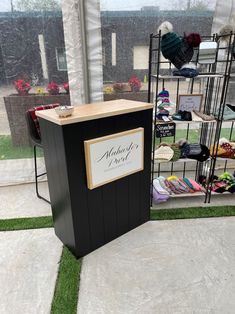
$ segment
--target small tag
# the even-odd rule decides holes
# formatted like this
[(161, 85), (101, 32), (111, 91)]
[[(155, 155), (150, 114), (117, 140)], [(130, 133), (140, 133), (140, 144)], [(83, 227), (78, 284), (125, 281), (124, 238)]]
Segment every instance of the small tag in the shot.
[(169, 122), (171, 120), (166, 116), (162, 116), (162, 120), (166, 121), (164, 122)]

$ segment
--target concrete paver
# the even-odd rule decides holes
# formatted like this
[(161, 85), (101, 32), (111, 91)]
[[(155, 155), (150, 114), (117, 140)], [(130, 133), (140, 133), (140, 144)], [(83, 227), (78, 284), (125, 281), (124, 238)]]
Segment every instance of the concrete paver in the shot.
[[(52, 216), (52, 214), (50, 205), (36, 196), (35, 189), (35, 184), (25, 184), (12, 186), (0, 187), (0, 219), (20, 218), (27, 217)], [(47, 182), (43, 182), (39, 184), (39, 190), (41, 195), (49, 199), (49, 195)]]
[(0, 232), (0, 285), (0, 314), (11, 314), (15, 313), (20, 314), (41, 314), (50, 313), (51, 304), (53, 297), (60, 257), (62, 252), (62, 245), (58, 238), (54, 235), (54, 229), (41, 229), (5, 232)]
[(15, 92), (15, 91), (13, 86), (9, 86), (5, 85), (0, 87), (0, 135), (9, 135), (10, 133), (10, 129), (6, 111), (3, 97), (7, 96)]
[[(33, 182), (35, 181), (34, 174), (34, 162), (33, 158), (27, 158), (25, 159), (16, 159), (0, 160), (0, 186), (3, 186), (19, 184)], [(38, 169), (38, 173), (42, 173), (45, 172), (45, 167), (44, 158), (37, 158)], [(45, 180), (44, 176), (40, 179)]]
[(235, 286), (235, 217), (217, 218), (167, 221), (155, 221), (146, 223), (88, 255), (84, 258), (81, 276), (78, 310), (78, 314), (93, 314), (97, 313), (108, 314), (187, 314), (191, 313), (204, 314), (214, 313), (233, 314), (235, 310), (235, 300), (234, 296)]

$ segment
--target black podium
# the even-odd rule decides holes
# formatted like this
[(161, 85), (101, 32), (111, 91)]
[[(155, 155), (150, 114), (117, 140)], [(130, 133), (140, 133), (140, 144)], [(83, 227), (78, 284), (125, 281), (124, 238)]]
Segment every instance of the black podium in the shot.
[[(59, 118), (54, 109), (37, 112), (41, 130), (52, 210), (55, 232), (64, 244), (73, 252), (76, 257), (81, 257), (112, 240), (149, 220), (150, 216), (150, 185), (152, 130), (152, 105), (147, 103), (124, 100), (119, 100), (79, 106), (75, 107), (73, 115), (67, 118)], [(143, 130), (143, 170), (120, 178), (92, 189), (88, 188), (84, 142), (94, 139), (139, 128)]]

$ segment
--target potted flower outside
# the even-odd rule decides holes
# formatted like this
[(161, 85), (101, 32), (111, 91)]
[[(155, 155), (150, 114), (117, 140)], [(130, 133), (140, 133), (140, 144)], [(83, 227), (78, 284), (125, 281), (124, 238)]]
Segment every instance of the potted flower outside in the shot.
[(37, 106), (58, 103), (65, 106), (70, 106), (70, 95), (66, 92), (60, 93), (59, 87), (56, 83), (52, 82), (54, 84), (49, 83), (47, 87), (47, 93), (45, 88), (39, 87), (35, 89), (37, 93), (31, 93), (31, 87), (29, 83), (22, 80), (17, 80), (14, 84), (18, 94), (12, 94), (8, 96), (4, 97), (4, 101), (9, 123), (13, 145), (16, 146), (28, 146), (32, 144), (29, 138), (28, 133), (25, 117), (26, 111), (31, 108)]
[(65, 89), (66, 94), (69, 94), (69, 83), (64, 83), (63, 85), (64, 91)]
[(48, 84), (47, 89), (48, 93), (51, 95), (58, 95), (60, 91), (59, 90), (59, 85), (54, 82), (52, 82)]
[(23, 96), (28, 95), (29, 92), (31, 88), (31, 85), (27, 82), (23, 81), (25, 80), (20, 79), (16, 81), (15, 80), (14, 84), (17, 91), (20, 96)]
[(141, 85), (142, 85), (140, 80), (135, 76), (132, 76), (128, 82), (129, 83), (117, 83), (113, 84), (113, 92), (111, 93), (107, 93), (105, 92), (107, 88), (107, 86), (104, 90), (104, 101), (106, 101), (118, 99), (124, 99), (136, 101), (147, 102), (148, 100), (148, 91), (146, 90), (140, 91)]
[(129, 86), (130, 85), (132, 92), (139, 92), (141, 87), (141, 82), (136, 76), (132, 76), (128, 81)]

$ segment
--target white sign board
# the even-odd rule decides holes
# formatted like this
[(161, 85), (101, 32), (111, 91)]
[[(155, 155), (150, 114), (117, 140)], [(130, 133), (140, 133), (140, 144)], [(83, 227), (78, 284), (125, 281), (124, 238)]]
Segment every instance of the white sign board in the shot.
[(200, 111), (202, 102), (203, 94), (188, 94), (184, 95), (179, 95), (178, 108), (176, 109), (183, 111), (188, 111), (192, 112), (193, 110), (198, 111)]
[(132, 130), (114, 134), (90, 140), (84, 142), (85, 152), (86, 168), (88, 187), (89, 189), (93, 189), (97, 187), (129, 175), (140, 171), (144, 169), (144, 128), (138, 128)]

